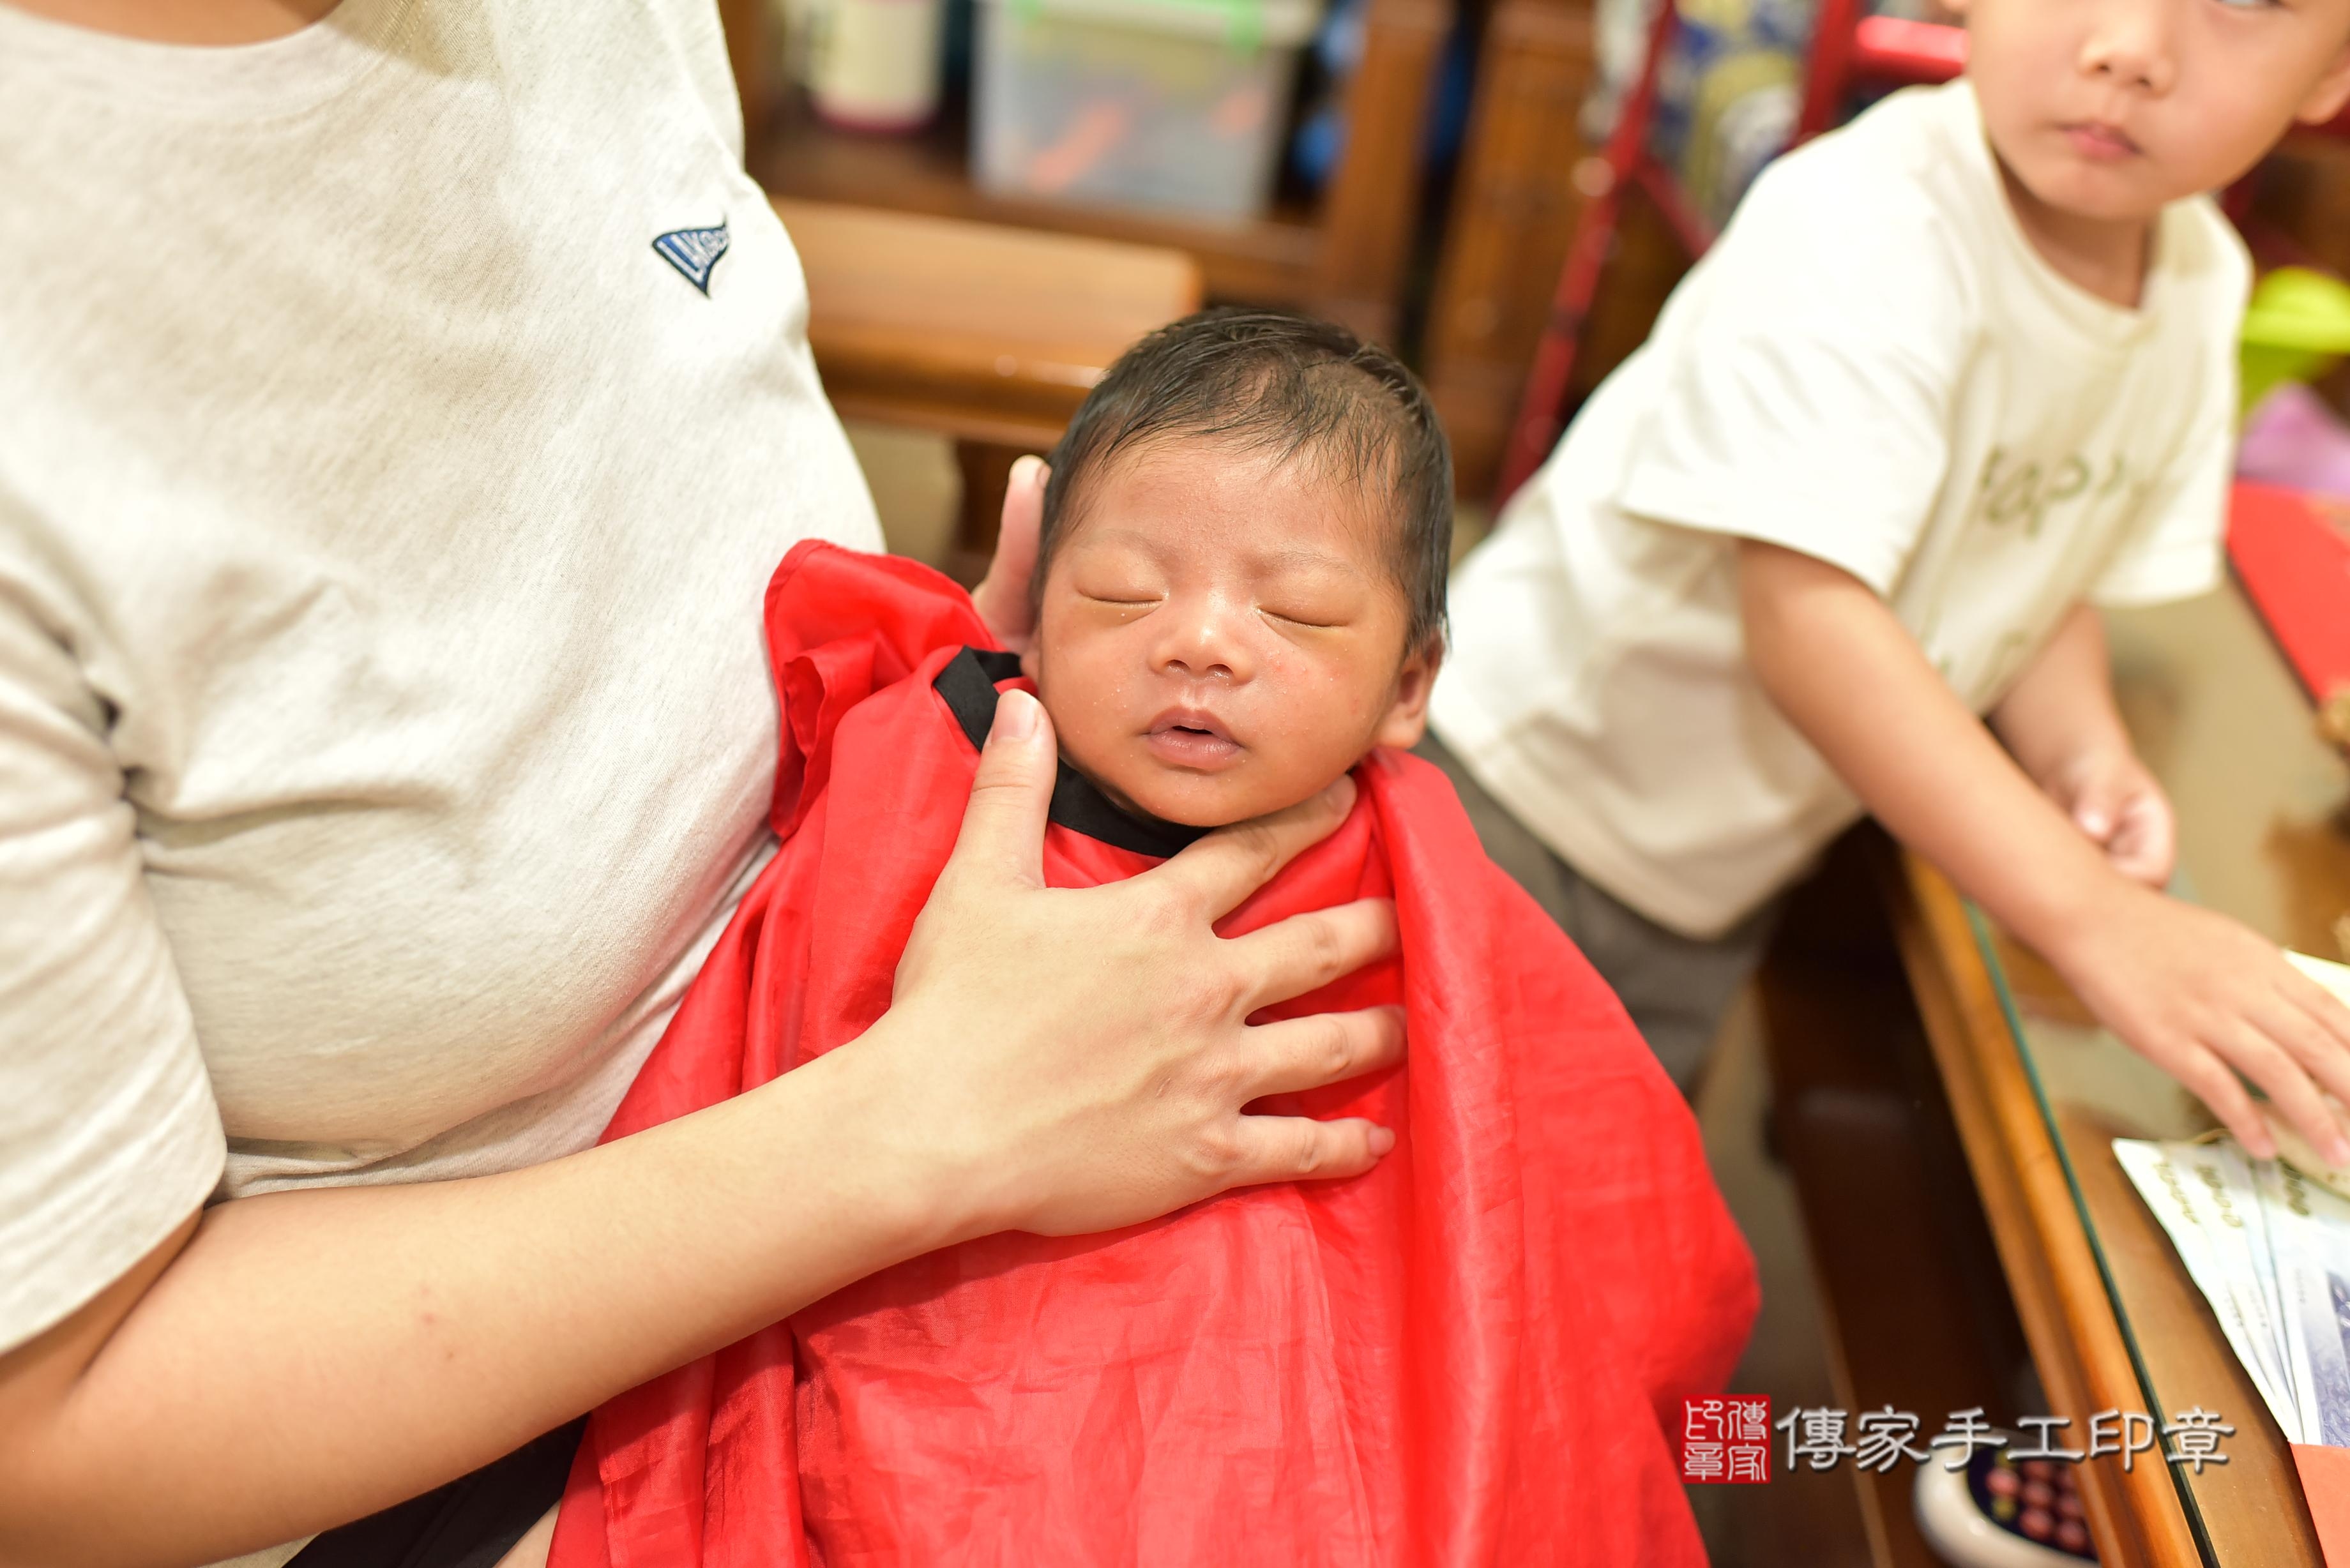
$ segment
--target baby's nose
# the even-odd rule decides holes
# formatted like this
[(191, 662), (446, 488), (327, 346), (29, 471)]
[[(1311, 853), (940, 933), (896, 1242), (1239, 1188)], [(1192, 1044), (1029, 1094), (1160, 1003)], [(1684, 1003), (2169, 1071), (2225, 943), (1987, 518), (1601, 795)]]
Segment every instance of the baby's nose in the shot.
[(1163, 672), (1196, 680), (1236, 680), (1247, 679), (1251, 663), (1247, 655), (1245, 636), (1225, 607), (1204, 604), (1170, 627), (1170, 635), (1159, 645), (1159, 663)]

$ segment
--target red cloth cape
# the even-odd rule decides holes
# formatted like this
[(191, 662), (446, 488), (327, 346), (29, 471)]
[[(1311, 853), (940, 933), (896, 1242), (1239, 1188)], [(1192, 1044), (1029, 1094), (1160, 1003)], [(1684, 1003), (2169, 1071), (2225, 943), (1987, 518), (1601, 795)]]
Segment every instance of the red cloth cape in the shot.
[[(1540, 909), (1485, 858), (1448, 784), (1419, 759), (1379, 752), (1361, 764), (1357, 810), (1221, 926), (1228, 936), (1366, 895), (1396, 898), (1403, 953), (1278, 1012), (1405, 1005), (1409, 1066), (1264, 1107), (1373, 1117), (1399, 1133), (1396, 1149), (1359, 1179), (1243, 1189), (1114, 1234), (1058, 1240), (1004, 1233), (887, 1269), (755, 1334), (613, 1399), (593, 1413), (559, 1517), (551, 1568), (778, 1568), (782, 1565), (1495, 1565), (1702, 1562), (1676, 1468), (1681, 1397), (1718, 1390), (1742, 1347), (1757, 1300), (1752, 1262), (1711, 1180), (1691, 1116), (1606, 986)], [(782, 839), (605, 1135), (616, 1138), (730, 1096), (856, 1037), (885, 1011), (906, 936), (955, 839), (996, 685), (973, 652), (993, 642), (962, 592), (915, 564), (803, 544), (775, 574), (765, 615), (785, 722), (772, 819)], [(1137, 874), (1155, 858), (1072, 828), (1092, 791), (1066, 769), (1044, 853), (1048, 883), (1081, 887)]]

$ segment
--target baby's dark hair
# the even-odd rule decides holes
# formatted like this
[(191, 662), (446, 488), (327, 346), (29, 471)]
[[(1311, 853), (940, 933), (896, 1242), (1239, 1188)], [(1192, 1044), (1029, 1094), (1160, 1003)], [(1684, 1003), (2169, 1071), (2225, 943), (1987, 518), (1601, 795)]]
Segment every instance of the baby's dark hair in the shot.
[(1396, 521), (1388, 549), (1390, 567), (1409, 606), (1408, 650), (1421, 650), (1443, 634), (1454, 482), (1449, 443), (1425, 390), (1413, 374), (1391, 355), (1337, 325), (1287, 312), (1222, 306), (1200, 312), (1149, 334), (1118, 359), (1087, 397), (1052, 453), (1033, 594), (1039, 596), (1054, 555), (1080, 514), (1087, 484), (1111, 458), (1166, 436), (1203, 437), (1272, 454), (1282, 462), (1306, 456), (1390, 504)]

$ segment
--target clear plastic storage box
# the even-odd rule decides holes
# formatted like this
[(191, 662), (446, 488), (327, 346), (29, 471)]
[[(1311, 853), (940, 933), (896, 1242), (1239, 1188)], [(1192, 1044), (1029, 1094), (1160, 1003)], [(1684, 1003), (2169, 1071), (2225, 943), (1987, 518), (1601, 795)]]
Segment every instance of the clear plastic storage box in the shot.
[(1240, 221), (1261, 213), (1270, 195), (1299, 50), (1316, 24), (1320, 0), (983, 0), (973, 109), (976, 174), (983, 187), (1001, 194), (1166, 211)]

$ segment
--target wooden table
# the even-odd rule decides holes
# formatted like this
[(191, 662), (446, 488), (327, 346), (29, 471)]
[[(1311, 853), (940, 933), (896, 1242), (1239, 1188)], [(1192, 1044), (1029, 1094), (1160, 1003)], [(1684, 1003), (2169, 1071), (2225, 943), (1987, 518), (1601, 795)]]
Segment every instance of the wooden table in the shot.
[[(1886, 888), (1896, 939), (1998, 1255), (2053, 1413), (2072, 1417), (2076, 1445), (2091, 1412), (2117, 1407), (2167, 1416), (2194, 1406), (2219, 1412), (2235, 1426), (2227, 1464), (2194, 1475), (2169, 1466), (2089, 1461), (2079, 1471), (2101, 1560), (2106, 1563), (2309, 1568), (2320, 1559), (2287, 1446), (2158, 1227), (2113, 1158), (2112, 1137), (2192, 1137), (2211, 1120), (2193, 1098), (2099, 1028), (2044, 963), (1981, 920), (1930, 867), (1904, 857)], [(2170, 793), (2181, 818), (2180, 891), (2291, 946), (2336, 958), (2334, 924), (2350, 907), (2350, 764), (2316, 736), (2310, 705), (2233, 586), (2197, 602), (2110, 616), (2118, 691), (2137, 745)]]

